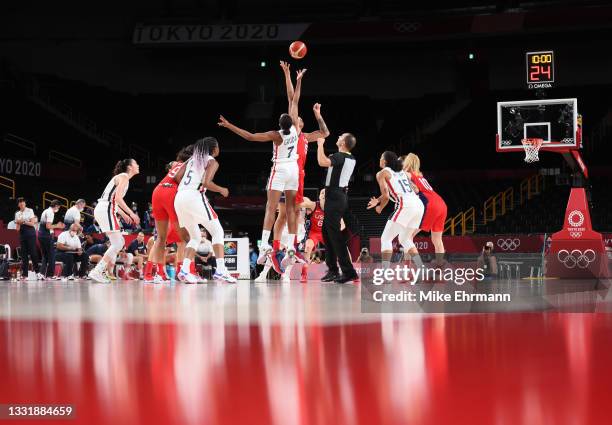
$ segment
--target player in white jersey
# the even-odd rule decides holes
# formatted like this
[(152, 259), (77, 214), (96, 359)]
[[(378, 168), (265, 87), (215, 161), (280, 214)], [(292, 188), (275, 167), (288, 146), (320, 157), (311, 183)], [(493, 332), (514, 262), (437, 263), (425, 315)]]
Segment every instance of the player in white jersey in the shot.
[[(297, 81), (294, 95), (289, 108), (289, 113), (281, 115), (279, 121), (280, 130), (260, 133), (251, 133), (232, 124), (220, 115), (218, 126), (227, 128), (248, 141), (261, 142), (273, 141), (273, 164), (266, 188), (267, 192), (267, 201), (262, 233), (262, 241), (260, 249), (260, 255), (271, 251), (269, 240), (274, 223), (278, 204), (282, 193), (285, 192), (285, 205), (289, 232), (288, 239), (294, 241), (297, 229), (297, 220), (295, 199), (299, 185), (298, 148), (298, 132), (296, 128), (298, 124), (298, 103), (301, 91), (301, 82), (306, 69), (297, 72)], [(293, 247), (287, 251), (286, 256), (292, 257), (295, 251)]]
[(94, 210), (94, 217), (103, 232), (107, 235), (111, 244), (102, 259), (89, 274), (89, 277), (98, 282), (103, 283), (110, 283), (103, 273), (106, 268), (115, 263), (117, 255), (123, 247), (125, 242), (121, 232), (121, 228), (117, 215), (118, 214), (124, 219), (126, 223), (132, 223), (139, 224), (140, 220), (138, 215), (134, 214), (123, 199), (129, 187), (129, 180), (139, 173), (139, 166), (134, 159), (125, 159), (118, 162), (115, 167), (113, 172), (113, 176), (106, 187)]
[(219, 166), (215, 158), (219, 153), (219, 146), (217, 140), (211, 137), (206, 137), (195, 142), (192, 156), (186, 163), (184, 174), (180, 182), (174, 203), (180, 227), (184, 228), (188, 231), (190, 239), (186, 246), (185, 255), (181, 269), (177, 276), (179, 280), (188, 283), (197, 283), (202, 280), (190, 272), (190, 266), (193, 261), (201, 240), (201, 231), (198, 225), (203, 225), (211, 236), (216, 262), (216, 272), (212, 278), (234, 284), (237, 280), (229, 274), (225, 266), (224, 257), (224, 231), (215, 212), (210, 205), (204, 193), (208, 189), (219, 193), (226, 198), (229, 194), (228, 189), (217, 185), (212, 180)]
[(395, 208), (385, 226), (381, 239), (381, 251), (383, 266), (389, 267), (392, 251), (392, 244), (395, 237), (399, 237), (399, 241), (404, 248), (411, 256), (413, 261), (418, 268), (423, 265), (413, 240), (413, 236), (420, 225), (424, 211), (424, 206), (408, 176), (402, 169), (402, 165), (395, 153), (390, 151), (385, 151), (381, 156), (379, 163), (381, 169), (376, 176), (381, 193), (379, 198), (372, 197), (368, 205), (367, 209), (376, 208), (376, 212), (380, 214), (390, 199), (395, 203)]

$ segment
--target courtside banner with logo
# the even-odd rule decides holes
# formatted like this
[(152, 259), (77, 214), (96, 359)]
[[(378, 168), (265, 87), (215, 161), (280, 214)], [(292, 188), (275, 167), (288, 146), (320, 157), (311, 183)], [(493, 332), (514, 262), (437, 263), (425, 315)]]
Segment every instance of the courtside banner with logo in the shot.
[[(480, 253), (487, 242), (492, 242), (494, 245), (494, 252), (501, 253), (542, 253), (544, 246), (544, 235), (493, 235), (491, 236), (452, 236), (444, 237), (444, 243), (446, 252), (454, 254), (476, 254)], [(434, 254), (434, 247), (429, 237), (424, 237), (420, 236), (414, 239), (415, 244), (420, 253), (430, 254)], [(380, 254), (380, 238), (370, 238), (370, 252)]]
[(139, 45), (179, 44), (257, 42), (291, 41), (299, 39), (310, 23), (292, 23), (290, 24), (238, 24), (216, 25), (194, 24), (138, 24), (134, 29), (132, 43)]

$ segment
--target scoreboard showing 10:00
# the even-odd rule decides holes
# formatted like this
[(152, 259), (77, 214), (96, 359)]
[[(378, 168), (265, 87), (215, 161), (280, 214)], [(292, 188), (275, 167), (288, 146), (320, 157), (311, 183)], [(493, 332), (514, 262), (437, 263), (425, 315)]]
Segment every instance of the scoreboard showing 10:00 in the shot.
[(554, 51), (542, 51), (538, 52), (526, 52), (526, 62), (527, 84), (529, 89), (538, 88), (551, 88), (555, 79), (554, 70)]

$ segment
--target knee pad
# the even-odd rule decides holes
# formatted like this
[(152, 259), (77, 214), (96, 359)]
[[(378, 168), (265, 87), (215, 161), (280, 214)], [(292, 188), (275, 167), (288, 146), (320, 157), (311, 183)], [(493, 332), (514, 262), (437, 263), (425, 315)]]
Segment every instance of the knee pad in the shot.
[(224, 231), (218, 219), (215, 219), (207, 224), (207, 226), (205, 226), (211, 237), (211, 241), (213, 245), (218, 244), (223, 244), (224, 240)]

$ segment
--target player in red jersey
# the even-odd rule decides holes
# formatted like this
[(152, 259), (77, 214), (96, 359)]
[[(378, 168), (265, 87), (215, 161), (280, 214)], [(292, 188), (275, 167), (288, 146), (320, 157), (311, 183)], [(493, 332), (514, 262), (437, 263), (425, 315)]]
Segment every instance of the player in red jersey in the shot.
[(436, 193), (420, 171), (420, 159), (416, 154), (410, 153), (405, 158), (403, 162), (403, 168), (424, 198), (425, 210), (421, 224), (420, 229), (416, 231), (413, 237), (417, 234), (419, 230), (431, 232), (431, 240), (434, 245), (436, 258), (435, 261), (437, 265), (442, 265), (444, 261), (445, 248), (443, 243), (442, 236), (447, 215), (447, 207), (443, 199)]
[[(319, 126), (319, 130), (309, 133), (303, 132), (304, 123), (301, 117), (298, 117), (298, 132), (299, 134), (297, 146), (299, 175), (299, 184), (295, 202), (297, 206), (304, 201), (304, 197), (303, 193), (304, 189), (305, 167), (308, 150), (308, 143), (314, 142), (319, 138), (324, 138), (329, 135), (329, 131), (321, 114), (320, 109), (321, 105), (317, 103), (313, 108), (314, 113)], [(281, 241), (281, 236), (287, 220), (283, 198), (279, 205), (279, 212), (274, 225), (274, 233), (273, 252), (277, 252), (281, 245), (288, 247), (295, 245), (297, 241)], [(288, 63), (281, 61), (280, 65), (284, 73), (287, 93), (288, 104), (291, 105), (294, 99), (295, 92), (290, 74), (290, 67)], [(296, 207), (296, 223), (299, 218), (300, 210)], [(277, 269), (278, 265), (273, 262), (275, 270), (280, 273)], [(299, 102), (299, 93), (296, 101)], [(276, 257), (273, 253), (271, 259)]]
[(300, 207), (310, 211), (307, 217), (307, 232), (304, 250), (304, 256), (306, 260), (302, 267), (300, 282), (305, 283), (307, 280), (307, 272), (312, 252), (318, 247), (319, 243), (323, 243), (322, 229), (324, 217), (325, 189), (321, 189), (319, 196), (319, 201), (315, 202), (306, 197), (300, 205)]
[[(152, 192), (152, 212), (155, 219), (156, 237), (153, 247), (150, 251), (145, 269), (144, 282), (154, 282), (158, 283), (169, 280), (165, 273), (165, 249), (167, 244), (177, 243), (177, 259), (180, 264), (185, 248), (185, 237), (181, 237), (179, 233), (185, 232), (180, 229), (174, 206), (174, 201), (177, 191), (178, 185), (184, 173), (184, 163), (192, 156), (194, 146), (190, 145), (182, 149), (177, 155), (176, 161), (170, 164), (170, 168), (167, 174)], [(155, 279), (152, 274), (154, 265), (158, 269)]]

